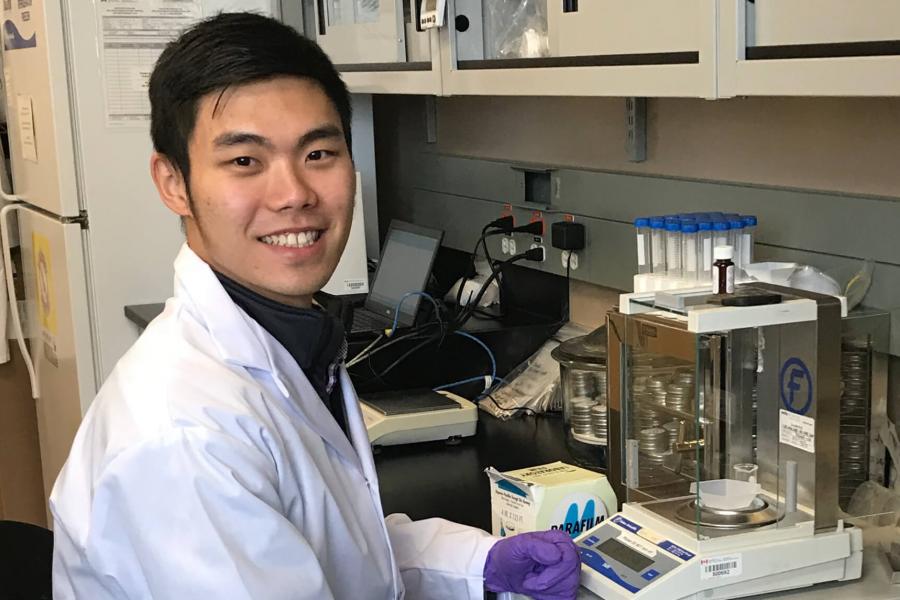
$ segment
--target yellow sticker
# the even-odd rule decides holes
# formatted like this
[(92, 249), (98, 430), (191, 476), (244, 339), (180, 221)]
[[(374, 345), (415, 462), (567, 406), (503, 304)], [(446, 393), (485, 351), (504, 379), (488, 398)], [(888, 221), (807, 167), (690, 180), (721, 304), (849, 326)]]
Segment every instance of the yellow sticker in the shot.
[(56, 304), (53, 286), (53, 277), (50, 244), (47, 238), (37, 233), (33, 233), (32, 237), (33, 247), (33, 257), (38, 296), (38, 309), (41, 325), (43, 329), (55, 335), (57, 331)]

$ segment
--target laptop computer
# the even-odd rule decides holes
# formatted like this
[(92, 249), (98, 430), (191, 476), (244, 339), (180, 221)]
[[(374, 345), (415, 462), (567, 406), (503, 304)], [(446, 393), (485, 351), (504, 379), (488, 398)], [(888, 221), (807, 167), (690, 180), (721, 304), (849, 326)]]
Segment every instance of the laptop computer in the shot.
[[(425, 227), (398, 220), (392, 220), (383, 245), (380, 262), (363, 307), (354, 310), (351, 333), (374, 332), (390, 328), (393, 324), (397, 306), (406, 293), (424, 291), (443, 237), (443, 231)], [(399, 327), (409, 327), (414, 324), (423, 298), (417, 295), (409, 297), (403, 302), (397, 319)]]

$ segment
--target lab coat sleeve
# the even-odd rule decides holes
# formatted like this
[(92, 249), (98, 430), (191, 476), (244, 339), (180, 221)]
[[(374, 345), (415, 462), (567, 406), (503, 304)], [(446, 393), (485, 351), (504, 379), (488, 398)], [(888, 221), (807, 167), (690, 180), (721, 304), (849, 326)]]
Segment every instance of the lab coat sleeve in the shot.
[(458, 600), (483, 598), (483, 571), (488, 552), (498, 539), (479, 529), (436, 518), (412, 521), (404, 514), (393, 514), (385, 518), (397, 564), (406, 589), (406, 600)]
[(91, 507), (91, 521), (84, 558), (93, 568), (83, 570), (104, 581), (78, 581), (78, 569), (70, 574), (70, 586), (76, 598), (107, 599), (227, 598), (231, 600), (317, 600), (333, 598), (321, 568), (305, 537), (282, 514), (274, 462), (250, 442), (200, 428), (187, 428), (167, 433), (161, 438), (126, 450), (111, 461), (97, 481)]

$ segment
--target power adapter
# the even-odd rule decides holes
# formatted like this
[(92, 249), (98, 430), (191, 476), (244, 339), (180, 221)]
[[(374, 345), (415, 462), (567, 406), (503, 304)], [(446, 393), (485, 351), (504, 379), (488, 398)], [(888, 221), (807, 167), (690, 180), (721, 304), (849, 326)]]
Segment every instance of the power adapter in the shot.
[(584, 224), (570, 221), (562, 221), (552, 223), (551, 230), (551, 243), (553, 247), (567, 251), (577, 251), (585, 248), (585, 229)]

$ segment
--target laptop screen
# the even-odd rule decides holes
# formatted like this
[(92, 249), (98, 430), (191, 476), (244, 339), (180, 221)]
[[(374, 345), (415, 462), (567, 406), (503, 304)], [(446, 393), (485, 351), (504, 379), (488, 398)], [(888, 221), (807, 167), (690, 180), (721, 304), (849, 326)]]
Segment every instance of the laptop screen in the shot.
[[(405, 294), (412, 291), (423, 291), (432, 267), (435, 256), (441, 241), (441, 232), (413, 226), (409, 227), (394, 222), (388, 234), (382, 253), (379, 268), (367, 299), (367, 307), (392, 318), (397, 305)], [(403, 301), (399, 322), (405, 326), (413, 323), (422, 296), (412, 296)]]

